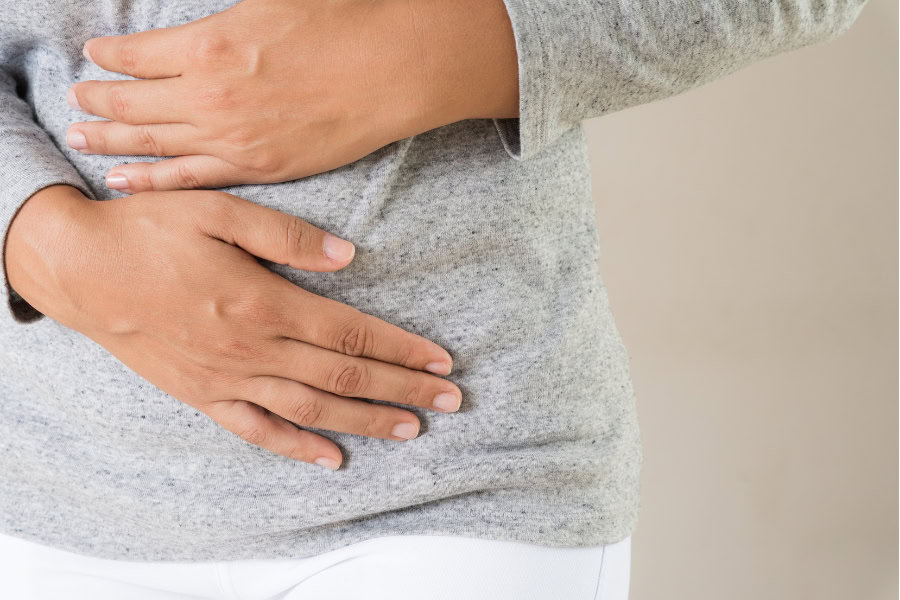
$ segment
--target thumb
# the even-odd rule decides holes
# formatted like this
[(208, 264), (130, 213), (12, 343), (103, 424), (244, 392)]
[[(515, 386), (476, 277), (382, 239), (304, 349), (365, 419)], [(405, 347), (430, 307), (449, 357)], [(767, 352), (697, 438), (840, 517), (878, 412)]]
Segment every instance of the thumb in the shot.
[(239, 183), (235, 167), (222, 159), (205, 155), (187, 155), (156, 162), (139, 162), (120, 165), (110, 170), (106, 177), (106, 186), (126, 193), (134, 193), (146, 191), (163, 191), (226, 187)]
[(301, 219), (223, 192), (210, 192), (210, 200), (214, 203), (209, 212), (197, 220), (204, 232), (211, 236), (241, 248), (253, 255), (280, 264), (285, 264), (298, 269), (321, 272), (341, 269), (351, 262), (355, 254), (355, 246), (351, 243), (312, 225)]

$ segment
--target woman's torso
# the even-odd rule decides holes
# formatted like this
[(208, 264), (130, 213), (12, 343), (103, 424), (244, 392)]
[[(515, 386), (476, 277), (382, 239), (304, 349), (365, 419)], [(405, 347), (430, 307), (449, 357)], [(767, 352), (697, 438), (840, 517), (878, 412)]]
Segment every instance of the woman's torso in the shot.
[[(152, 560), (220, 560), (306, 556), (379, 535), (444, 533), (558, 545), (592, 545), (624, 539), (636, 522), (641, 449), (627, 354), (613, 321), (606, 290), (597, 270), (598, 244), (583, 131), (577, 126), (536, 158), (518, 162), (505, 153), (492, 121), (471, 119), (396, 142), (346, 167), (284, 184), (233, 187), (225, 191), (300, 217), (355, 244), (358, 252), (350, 266), (336, 273), (313, 273), (267, 265), (304, 289), (344, 302), (440, 344), (454, 356), (452, 379), (463, 391), (463, 407), (454, 415), (413, 408), (423, 423), (419, 438), (403, 443), (321, 430), (341, 447), (345, 463), (337, 473), (281, 457), (251, 445), (131, 372), (93, 341), (46, 318), (26, 326), (0, 316), (0, 400), (4, 405), (0, 424), (0, 531), (95, 556)], [(107, 170), (127, 158), (83, 155), (67, 148), (63, 138), (69, 123), (85, 118), (65, 105), (65, 91), (76, 80), (115, 78), (82, 59), (80, 46), (86, 38), (181, 24), (223, 9), (234, 2), (84, 2), (78, 8), (45, 1), (8, 7), (0, 18), (0, 54), (25, 80), (35, 116), (101, 201), (114, 196), (102, 183)]]

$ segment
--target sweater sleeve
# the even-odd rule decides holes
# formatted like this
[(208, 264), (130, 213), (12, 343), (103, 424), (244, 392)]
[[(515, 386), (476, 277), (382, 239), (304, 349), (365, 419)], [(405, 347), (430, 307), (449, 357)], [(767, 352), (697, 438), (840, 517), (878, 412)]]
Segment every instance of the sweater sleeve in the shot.
[(73, 165), (69, 163), (44, 130), (35, 122), (30, 107), (17, 93), (16, 79), (0, 65), (0, 183), (0, 252), (0, 311), (8, 311), (15, 320), (25, 323), (37, 320), (43, 316), (11, 288), (7, 276), (5, 258), (6, 240), (10, 224), (23, 203), (35, 193), (46, 187), (56, 184), (66, 184), (78, 188), (88, 196), (89, 188)]
[(751, 63), (793, 49), (838, 37), (854, 23), (867, 0), (512, 0), (503, 0), (511, 20), (518, 54), (520, 109), (519, 118), (493, 120), (505, 149), (516, 160), (527, 160), (584, 119), (600, 116), (629, 107), (672, 96), (731, 73)]

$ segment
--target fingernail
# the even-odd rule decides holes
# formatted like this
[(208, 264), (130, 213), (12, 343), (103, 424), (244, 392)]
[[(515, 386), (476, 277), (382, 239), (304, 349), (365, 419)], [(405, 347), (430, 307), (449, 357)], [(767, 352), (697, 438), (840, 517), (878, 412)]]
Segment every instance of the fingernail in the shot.
[(433, 401), (433, 406), (439, 410), (446, 412), (454, 412), (458, 410), (461, 404), (461, 398), (451, 393), (441, 393), (436, 396)]
[(418, 430), (418, 425), (403, 422), (398, 424), (393, 427), (392, 432), (393, 436), (409, 440), (417, 436)]
[(79, 106), (78, 100), (73, 89), (70, 88), (67, 93), (66, 99), (68, 104), (73, 108), (78, 110), (82, 110), (80, 104)]
[(444, 362), (430, 362), (425, 366), (425, 370), (439, 375), (447, 375), (451, 372), (452, 368), (451, 364)]
[(66, 141), (69, 146), (74, 149), (79, 150), (83, 150), (87, 148), (87, 143), (85, 135), (83, 133), (76, 131), (68, 131), (66, 137)]
[(337, 470), (341, 464), (337, 460), (327, 457), (319, 457), (314, 462), (319, 465), (332, 470)]
[(83, 47), (82, 53), (83, 55), (88, 61), (93, 62), (92, 58), (86, 44)]
[(323, 245), (324, 253), (330, 258), (337, 261), (344, 262), (349, 260), (355, 255), (355, 247), (352, 243), (337, 237), (331, 234), (326, 234)]
[(116, 174), (107, 175), (106, 182), (107, 187), (118, 190), (129, 190), (129, 184), (126, 175)]

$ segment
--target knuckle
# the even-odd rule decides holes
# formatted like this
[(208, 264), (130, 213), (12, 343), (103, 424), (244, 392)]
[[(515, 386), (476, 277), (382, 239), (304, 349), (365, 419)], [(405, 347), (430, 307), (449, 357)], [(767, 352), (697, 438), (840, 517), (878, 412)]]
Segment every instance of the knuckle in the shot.
[(118, 60), (124, 71), (132, 71), (138, 66), (137, 51), (135, 45), (131, 42), (124, 41), (120, 43), (118, 50)]
[(283, 166), (282, 160), (274, 153), (266, 149), (254, 149), (250, 147), (245, 147), (243, 151), (243, 157), (242, 161), (248, 169), (261, 174), (276, 174), (281, 173)]
[(135, 187), (136, 189), (151, 190), (158, 188), (158, 178), (154, 176), (158, 171), (148, 168), (136, 168), (131, 171), (128, 176), (130, 187)]
[(215, 306), (211, 306), (211, 311), (218, 311), (225, 321), (252, 327), (256, 330), (270, 322), (270, 304), (261, 296), (251, 293), (244, 297)]
[(233, 149), (236, 153), (246, 153), (249, 155), (255, 148), (260, 138), (260, 136), (249, 127), (245, 125), (238, 125), (223, 134), (224, 142)]
[(403, 403), (410, 405), (420, 405), (423, 392), (423, 387), (420, 382), (413, 379), (406, 386), (403, 395)]
[(196, 37), (191, 46), (189, 53), (192, 62), (209, 65), (219, 62), (226, 58), (231, 51), (232, 45), (228, 38), (220, 34), (213, 33)]
[(293, 403), (289, 410), (288, 418), (293, 422), (300, 425), (315, 426), (323, 422), (325, 411), (324, 405), (320, 402), (312, 398), (302, 398)]
[(205, 107), (209, 109), (215, 109), (222, 110), (234, 107), (234, 89), (226, 84), (218, 83), (208, 83), (198, 90), (198, 101)]
[(362, 430), (361, 435), (368, 437), (381, 437), (379, 432), (382, 428), (381, 420), (377, 416), (373, 415), (366, 420)]
[(396, 349), (395, 357), (396, 357), (395, 363), (401, 365), (406, 366), (415, 364), (417, 361), (415, 359), (417, 354), (414, 345), (408, 343), (402, 345)]
[(251, 126), (238, 125), (233, 130), (223, 133), (220, 138), (231, 161), (250, 171), (256, 173), (258, 177), (268, 182), (274, 177), (281, 177), (287, 165), (287, 159), (283, 157), (269, 144), (265, 144), (265, 136), (261, 135)]
[(173, 174), (176, 185), (184, 189), (191, 189), (201, 187), (200, 181), (192, 167), (184, 162), (178, 162)]
[(268, 438), (268, 434), (266, 430), (256, 425), (246, 425), (240, 427), (237, 432), (240, 437), (249, 443), (258, 446), (264, 446)]
[(104, 127), (89, 127), (82, 130), (89, 142), (89, 146), (93, 152), (101, 154), (111, 154), (109, 141)]
[(115, 335), (127, 335), (139, 331), (138, 319), (134, 316), (130, 315), (117, 315), (109, 314), (98, 320), (105, 332)]
[(350, 356), (361, 356), (367, 353), (371, 349), (372, 341), (372, 333), (370, 328), (365, 324), (364, 320), (357, 316), (345, 322), (337, 329), (335, 343), (334, 345), (337, 351)]
[(307, 241), (308, 232), (305, 224), (301, 219), (294, 217), (290, 217), (284, 229), (285, 239), (285, 246), (286, 256), (290, 257), (298, 255), (303, 249)]
[(355, 396), (363, 392), (366, 386), (368, 378), (365, 367), (357, 364), (350, 363), (341, 365), (334, 370), (330, 378), (330, 387), (335, 393), (345, 396)]
[(166, 156), (162, 147), (155, 135), (149, 126), (143, 125), (135, 128), (134, 134), (136, 145), (145, 155), (156, 156)]
[(108, 92), (108, 98), (111, 114), (114, 120), (124, 122), (128, 121), (130, 110), (130, 103), (128, 99), (123, 86), (119, 85), (114, 85), (109, 87)]

